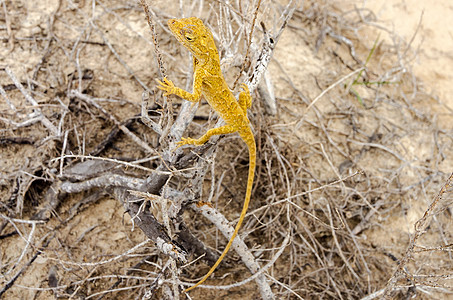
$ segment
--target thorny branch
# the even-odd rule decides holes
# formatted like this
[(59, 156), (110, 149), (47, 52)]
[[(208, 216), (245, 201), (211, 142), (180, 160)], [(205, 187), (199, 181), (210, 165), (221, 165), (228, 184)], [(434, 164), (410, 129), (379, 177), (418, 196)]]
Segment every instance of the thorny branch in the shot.
[[(383, 292), (383, 299), (391, 299), (394, 291), (399, 289), (398, 282), (400, 280), (407, 280), (418, 285), (429, 285), (429, 281), (422, 281), (418, 282), (415, 278), (417, 277), (410, 273), (407, 267), (411, 259), (413, 259), (420, 239), (426, 232), (427, 228), (431, 223), (436, 221), (436, 216), (447, 208), (453, 197), (453, 173), (451, 173), (449, 177), (420, 219), (415, 222), (414, 227), (415, 232), (412, 236), (408, 247), (405, 254), (399, 261), (397, 268), (389, 280)], [(433, 278), (431, 279), (448, 278), (440, 274), (430, 274)], [(449, 252), (449, 249), (441, 247), (441, 249), (431, 249), (425, 251), (445, 251)]]

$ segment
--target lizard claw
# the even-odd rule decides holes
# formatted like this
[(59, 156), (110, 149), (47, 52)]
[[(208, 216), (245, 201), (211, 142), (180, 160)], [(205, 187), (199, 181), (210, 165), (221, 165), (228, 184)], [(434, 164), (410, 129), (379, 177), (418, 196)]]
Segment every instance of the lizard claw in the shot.
[(242, 82), (241, 87), (245, 93), (250, 94), (249, 88), (248, 88), (247, 84), (243, 83)]
[(190, 138), (181, 138), (181, 141), (177, 142), (177, 146), (174, 150), (174, 151), (181, 147), (181, 146), (188, 145), (198, 145), (198, 141), (196, 139)]
[(166, 92), (162, 95), (164, 96), (168, 96), (172, 94), (174, 94), (175, 86), (172, 81), (169, 80), (165, 77), (163, 80), (163, 82), (159, 80), (156, 80), (160, 85), (156, 87)]
[(239, 95), (239, 102), (244, 112), (246, 113), (247, 108), (251, 108), (252, 101), (249, 89), (247, 85), (248, 84), (242, 83), (241, 86), (242, 90)]
[(186, 145), (185, 140), (184, 142), (185, 138), (181, 138), (182, 140), (176, 143), (177, 146), (171, 151), (174, 152), (182, 146)]

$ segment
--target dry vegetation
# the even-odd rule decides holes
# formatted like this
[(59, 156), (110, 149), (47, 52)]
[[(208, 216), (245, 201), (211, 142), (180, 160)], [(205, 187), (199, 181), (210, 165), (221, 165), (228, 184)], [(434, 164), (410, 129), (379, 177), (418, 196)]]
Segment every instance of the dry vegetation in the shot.
[[(2, 1), (0, 17), (0, 156), (0, 299), (186, 299), (180, 290), (204, 275), (227, 242), (220, 232), (226, 224), (212, 225), (224, 217), (234, 224), (242, 207), (247, 171), (247, 149), (236, 135), (221, 137), (202, 147), (172, 151), (181, 135), (199, 136), (219, 121), (204, 101), (196, 109), (178, 98), (163, 99), (154, 82), (165, 73), (179, 86), (191, 87), (191, 57), (167, 31), (167, 18), (196, 15), (212, 26), (221, 54), (223, 70), (231, 87), (254, 76), (263, 47), (269, 43), (260, 21), (274, 39), (283, 28), (266, 73), (253, 94), (254, 102), (250, 114), (258, 146), (257, 174), (249, 214), (239, 234), (248, 247), (230, 252), (206, 286), (190, 292), (191, 299), (301, 299), (448, 298), (453, 292), (451, 261), (453, 178), (449, 177), (453, 166), (452, 112), (433, 96), (427, 94), (410, 70), (418, 52), (378, 22), (370, 11), (326, 1), (237, 1), (149, 1), (154, 36), (139, 2), (54, 0), (50, 1)], [(253, 278), (244, 261), (248, 252), (254, 255), (248, 263), (263, 267)], [(157, 37), (162, 61), (159, 71), (153, 37)], [(199, 200), (212, 202), (212, 208), (196, 207)], [(248, 41), (254, 24), (252, 44)], [(287, 25), (283, 19), (293, 14)]]

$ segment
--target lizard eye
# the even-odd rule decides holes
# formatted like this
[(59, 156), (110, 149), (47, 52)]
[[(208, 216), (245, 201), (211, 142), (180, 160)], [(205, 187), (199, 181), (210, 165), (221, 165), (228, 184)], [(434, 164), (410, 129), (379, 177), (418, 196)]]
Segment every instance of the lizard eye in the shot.
[(185, 36), (186, 40), (190, 42), (194, 40), (194, 39), (188, 36)]

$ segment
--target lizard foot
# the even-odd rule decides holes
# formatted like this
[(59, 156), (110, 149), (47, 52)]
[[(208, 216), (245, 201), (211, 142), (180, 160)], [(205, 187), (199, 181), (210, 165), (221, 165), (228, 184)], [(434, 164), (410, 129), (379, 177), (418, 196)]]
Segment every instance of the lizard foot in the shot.
[(173, 95), (176, 88), (172, 81), (169, 80), (165, 77), (163, 80), (163, 82), (159, 80), (155, 80), (161, 85), (156, 87), (166, 92), (162, 95), (165, 96), (165, 97), (171, 95), (172, 93)]
[(241, 87), (246, 94), (250, 94), (249, 88), (248, 88), (247, 84), (243, 83), (242, 82)]
[(191, 138), (181, 138), (181, 141), (177, 142), (177, 146), (176, 149), (177, 149), (182, 146), (187, 145), (199, 145), (198, 140)]
[(239, 103), (241, 107), (245, 113), (248, 108), (251, 108), (252, 102), (252, 100), (248, 86), (244, 83), (242, 83), (241, 86), (242, 90), (239, 95)]

